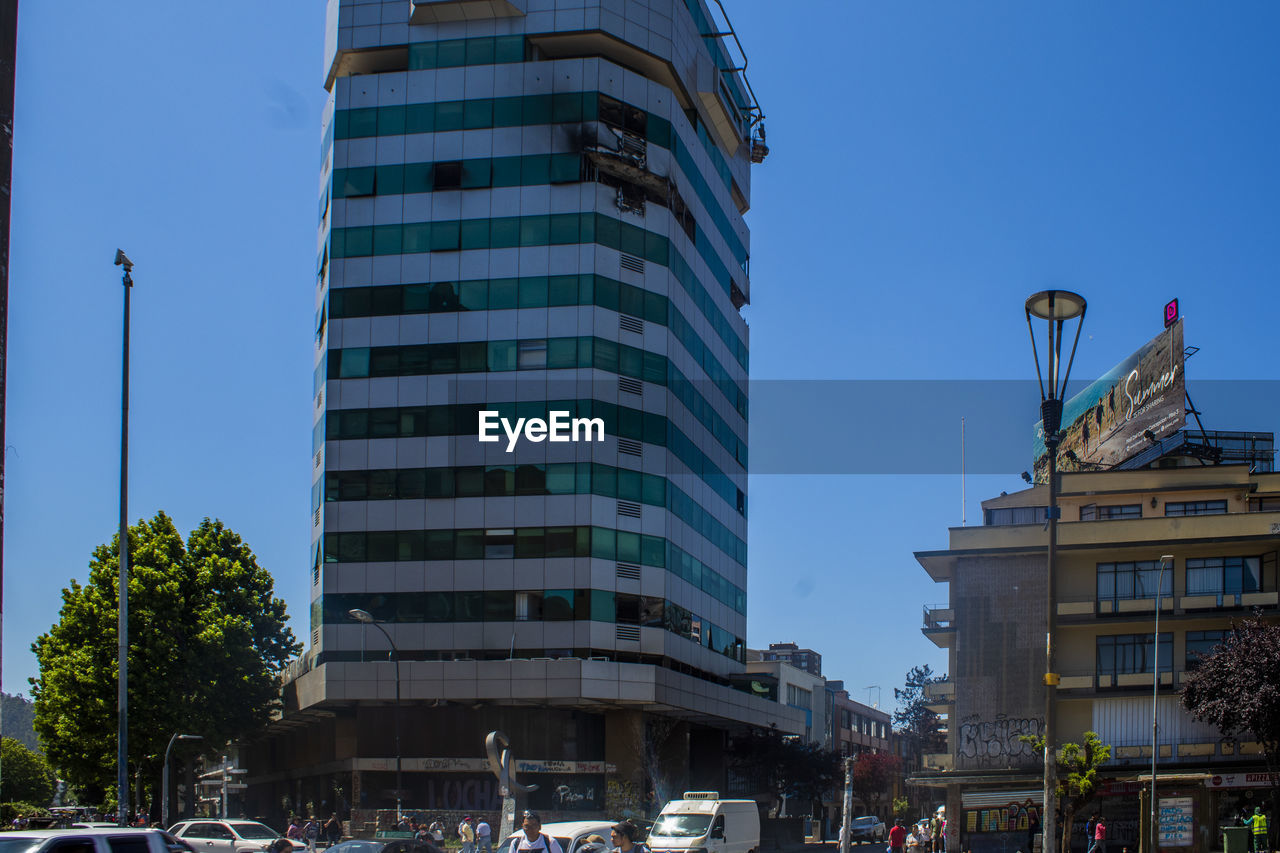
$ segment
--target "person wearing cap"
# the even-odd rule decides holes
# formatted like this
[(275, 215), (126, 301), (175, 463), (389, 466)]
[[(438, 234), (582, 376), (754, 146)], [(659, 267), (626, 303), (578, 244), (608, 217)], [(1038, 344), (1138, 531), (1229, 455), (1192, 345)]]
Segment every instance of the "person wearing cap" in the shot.
[(523, 814), (522, 829), (510, 836), (510, 853), (520, 853), (524, 851), (544, 851), (544, 853), (564, 853), (556, 839), (541, 832), (541, 821), (538, 813), (527, 809)]
[(631, 820), (626, 820), (611, 827), (610, 835), (613, 846), (613, 853), (648, 853), (647, 849), (644, 844), (636, 840), (640, 830)]
[(472, 825), (472, 819), (469, 815), (464, 817), (463, 821), (458, 825), (458, 835), (462, 843), (462, 853), (475, 853), (475, 831)]

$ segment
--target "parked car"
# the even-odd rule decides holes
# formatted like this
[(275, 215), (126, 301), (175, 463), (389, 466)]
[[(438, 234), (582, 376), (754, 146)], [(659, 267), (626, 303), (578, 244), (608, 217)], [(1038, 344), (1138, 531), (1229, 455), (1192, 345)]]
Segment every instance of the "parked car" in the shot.
[(165, 830), (117, 827), (108, 828), (82, 829), (24, 830), (6, 832), (0, 835), (0, 853), (195, 853), (190, 845)]
[[(275, 840), (282, 837), (280, 833), (268, 826), (256, 821), (232, 820), (198, 820), (181, 821), (169, 829), (171, 833), (187, 842), (198, 853), (259, 853), (268, 849)], [(290, 840), (296, 850), (306, 848), (305, 844), (295, 840)]]
[(868, 842), (884, 842), (886, 835), (886, 826), (880, 818), (873, 816), (860, 816), (852, 819), (850, 833), (850, 841), (859, 843)]

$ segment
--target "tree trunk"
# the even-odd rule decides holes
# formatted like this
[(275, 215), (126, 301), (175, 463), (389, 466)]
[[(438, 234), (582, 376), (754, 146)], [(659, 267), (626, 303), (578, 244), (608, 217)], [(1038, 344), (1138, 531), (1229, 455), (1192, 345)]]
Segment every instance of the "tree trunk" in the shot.
[[(1071, 836), (1073, 828), (1075, 809), (1074, 803), (1067, 802), (1063, 807), (1063, 824), (1060, 834), (1060, 849), (1061, 853), (1071, 853)], [(1042, 828), (1044, 823), (1042, 818)]]

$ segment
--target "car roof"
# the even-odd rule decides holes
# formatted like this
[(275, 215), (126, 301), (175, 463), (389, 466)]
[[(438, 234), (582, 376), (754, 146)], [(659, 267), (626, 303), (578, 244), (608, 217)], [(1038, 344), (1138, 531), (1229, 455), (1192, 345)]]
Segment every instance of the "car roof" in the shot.
[(610, 827), (614, 825), (613, 821), (584, 821), (572, 821), (545, 823), (541, 825), (541, 830), (544, 834), (553, 835), (575, 835), (584, 831)]
[(35, 838), (44, 839), (69, 835), (84, 836), (114, 835), (122, 833), (158, 833), (163, 830), (146, 827), (116, 827), (107, 828), (103, 827), (8, 831), (4, 833), (3, 838), (9, 839), (16, 838)]

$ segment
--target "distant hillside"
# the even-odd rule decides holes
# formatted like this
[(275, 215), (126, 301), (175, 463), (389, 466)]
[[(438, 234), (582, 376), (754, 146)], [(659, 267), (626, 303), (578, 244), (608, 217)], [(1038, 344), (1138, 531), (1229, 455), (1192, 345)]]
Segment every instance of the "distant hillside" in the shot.
[(0, 692), (0, 734), (17, 740), (33, 751), (41, 752), (33, 727), (34, 715), (34, 704), (22, 696)]

